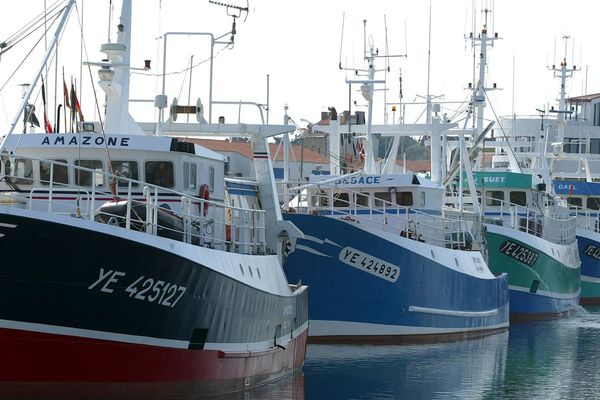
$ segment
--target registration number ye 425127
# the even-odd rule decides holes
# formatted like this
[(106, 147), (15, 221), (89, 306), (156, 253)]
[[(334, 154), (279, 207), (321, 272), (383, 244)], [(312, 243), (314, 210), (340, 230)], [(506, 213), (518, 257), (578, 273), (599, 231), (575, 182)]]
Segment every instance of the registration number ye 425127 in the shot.
[(400, 272), (400, 268), (385, 261), (381, 260), (366, 253), (361, 252), (351, 247), (344, 247), (339, 254), (339, 260), (348, 265), (369, 273), (383, 279), (393, 282), (397, 282)]

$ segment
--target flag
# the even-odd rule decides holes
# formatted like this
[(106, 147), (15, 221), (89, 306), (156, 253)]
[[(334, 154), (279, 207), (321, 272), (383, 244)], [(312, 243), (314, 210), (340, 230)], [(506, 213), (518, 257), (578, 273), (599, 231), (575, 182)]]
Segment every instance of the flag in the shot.
[(45, 132), (48, 133), (52, 133), (53, 131), (52, 126), (47, 116), (46, 96), (45, 93), (45, 85), (43, 75), (42, 78), (42, 89), (41, 87), (43, 106), (44, 126)]
[(84, 121), (84, 118), (77, 97), (75, 89), (73, 83), (71, 83), (71, 107), (72, 117), (74, 120), (74, 115), (76, 111), (77, 113), (80, 121)]
[(366, 151), (363, 143), (361, 142), (359, 142), (358, 145), (358, 150), (360, 158), (363, 162), (366, 158)]
[(39, 122), (35, 114), (35, 106), (32, 104), (27, 104), (26, 109), (25, 107), (24, 122), (25, 124), (29, 122), (31, 126), (41, 127), (40, 126)]
[(71, 108), (69, 100), (69, 91), (67, 87), (66, 83), (63, 76), (63, 88), (64, 102), (64, 106), (68, 108)]

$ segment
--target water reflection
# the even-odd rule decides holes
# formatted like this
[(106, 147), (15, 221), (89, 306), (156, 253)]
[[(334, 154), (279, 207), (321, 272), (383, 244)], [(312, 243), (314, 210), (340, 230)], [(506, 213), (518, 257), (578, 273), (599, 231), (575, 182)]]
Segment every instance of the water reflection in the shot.
[(422, 346), (341, 346), (309, 345), (307, 359), (304, 370), (306, 399), (443, 399), (447, 398), (466, 399), (557, 399), (600, 398), (600, 375), (598, 371), (600, 356), (600, 308), (582, 310), (573, 318), (553, 321), (513, 324), (509, 333), (492, 336), (479, 340)]
[(472, 399), (482, 398), (494, 387), (499, 385), (498, 381), (504, 374), (508, 345), (508, 332), (476, 340), (434, 345), (366, 346), (310, 345), (304, 370), (306, 377), (305, 390), (307, 399), (392, 399), (403, 398), (420, 399), (443, 398), (454, 396)]

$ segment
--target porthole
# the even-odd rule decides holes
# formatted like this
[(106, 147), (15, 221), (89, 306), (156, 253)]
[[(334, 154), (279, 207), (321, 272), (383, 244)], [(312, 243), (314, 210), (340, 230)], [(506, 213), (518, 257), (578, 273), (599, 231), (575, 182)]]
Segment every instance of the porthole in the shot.
[(243, 266), (240, 264), (239, 263), (240, 270), (243, 276), (245, 274), (244, 271)]

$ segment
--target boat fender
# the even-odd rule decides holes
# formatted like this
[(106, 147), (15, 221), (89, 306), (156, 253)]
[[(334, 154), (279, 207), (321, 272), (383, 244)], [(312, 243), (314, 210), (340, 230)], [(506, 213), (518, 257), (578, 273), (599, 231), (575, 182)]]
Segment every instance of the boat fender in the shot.
[(225, 213), (225, 234), (226, 240), (227, 242), (231, 242), (231, 233), (232, 213), (232, 209), (230, 208), (226, 208)]
[[(209, 205), (208, 201), (210, 200), (209, 189), (208, 185), (206, 184), (202, 184), (199, 189), (199, 193), (198, 197), (204, 200), (204, 202), (200, 202), (198, 205), (199, 209), (199, 211), (204, 213), (203, 214), (203, 216), (206, 216), (208, 212)], [(202, 212), (202, 210), (202, 204), (204, 204), (204, 207)]]

